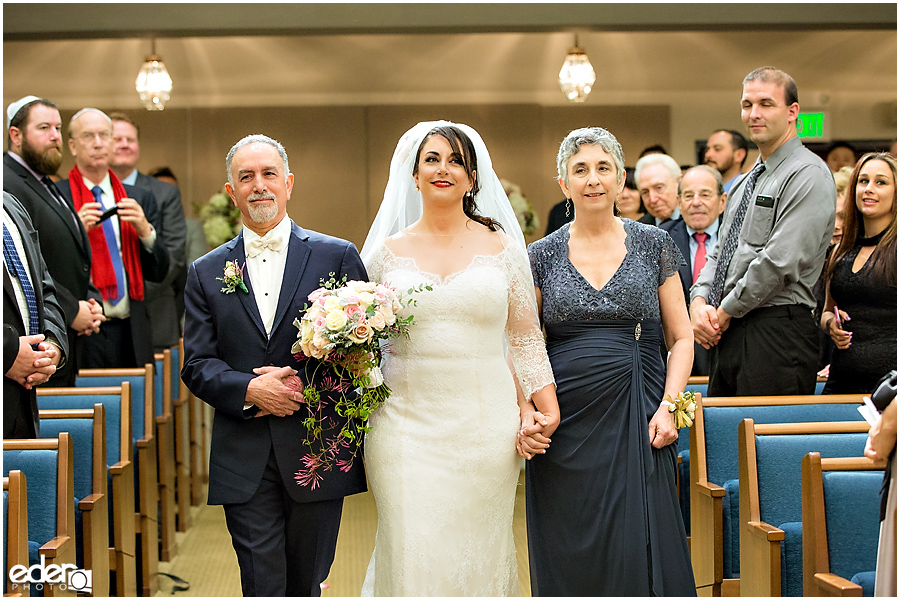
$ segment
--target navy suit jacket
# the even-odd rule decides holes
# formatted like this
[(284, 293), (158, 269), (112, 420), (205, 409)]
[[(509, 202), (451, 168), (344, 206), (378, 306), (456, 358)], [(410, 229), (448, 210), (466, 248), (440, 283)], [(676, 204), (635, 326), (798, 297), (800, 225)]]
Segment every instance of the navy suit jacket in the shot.
[[(290, 353), (299, 332), (293, 323), (308, 302), (308, 295), (334, 272), (336, 279), (368, 280), (364, 265), (355, 247), (349, 242), (303, 229), (292, 222), (284, 274), (271, 334), (267, 337), (247, 271), (242, 275), (250, 293), (239, 290), (226, 294), (217, 278), (222, 277), (226, 262), (237, 260), (239, 265), (245, 265), (244, 239), (242, 234), (193, 262), (189, 267), (185, 292), (185, 316), (183, 381), (194, 394), (215, 408), (210, 457), (208, 503), (213, 504), (247, 503), (258, 488), (271, 450), (275, 453), (284, 486), (292, 499), (298, 502), (312, 502), (334, 499), (367, 490), (362, 457), (358, 455), (348, 473), (336, 468), (327, 472), (317, 488), (301, 487), (294, 478), (308, 452), (303, 421), (308, 415), (306, 405), (289, 417), (247, 417), (243, 410), (246, 393), (254, 368), (264, 366), (289, 366), (298, 370), (306, 384), (302, 366)], [(324, 416), (334, 415), (331, 403), (325, 403)]]
[[(667, 230), (684, 257), (686, 263), (680, 267), (678, 272), (683, 288), (687, 305), (690, 306), (690, 290), (692, 286), (693, 272), (693, 261), (690, 249), (689, 235), (683, 219), (663, 223), (660, 228)], [(691, 375), (709, 375), (710, 365), (710, 351), (695, 342), (694, 353), (694, 361)], [(707, 245), (707, 256), (713, 249), (712, 245)], [(718, 221), (721, 226), (721, 214)], [(722, 233), (721, 227), (718, 233)]]
[[(30, 281), (36, 295), (40, 332), (45, 335), (52, 334), (60, 344), (62, 353), (61, 362), (66, 358), (68, 351), (67, 328), (63, 311), (57, 301), (55, 285), (43, 260), (39, 238), (28, 213), (20, 203), (8, 193), (4, 193), (3, 203), (19, 233), (28, 264)], [(39, 424), (35, 389), (28, 390), (10, 378), (4, 377), (3, 394), (4, 416), (4, 438), (19, 437), (35, 438), (39, 432)], [(27, 328), (21, 317), (13, 283), (8, 272), (4, 267), (3, 338), (3, 368), (5, 373), (12, 367), (19, 350), (19, 337), (27, 334)]]

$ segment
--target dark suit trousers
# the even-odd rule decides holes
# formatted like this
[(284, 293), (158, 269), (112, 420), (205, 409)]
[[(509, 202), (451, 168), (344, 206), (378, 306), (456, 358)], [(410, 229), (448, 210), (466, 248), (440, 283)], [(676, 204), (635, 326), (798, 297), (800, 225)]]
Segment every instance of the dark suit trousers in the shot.
[(274, 452), (270, 450), (269, 459), (259, 488), (247, 503), (224, 505), (227, 526), (232, 538), (241, 571), (242, 592), (244, 596), (320, 596), (320, 584), (327, 577), (334, 559), (343, 503), (343, 498), (311, 503), (298, 503), (292, 500), (285, 489)]
[(130, 317), (125, 319), (111, 319), (101, 324), (99, 333), (82, 337), (80, 368), (134, 368), (144, 366), (137, 364), (132, 336)]
[(810, 309), (799, 305), (787, 305), (755, 309), (742, 318), (733, 318), (718, 345), (714, 346), (711, 355), (711, 369), (708, 392), (709, 397), (789, 395), (811, 395), (815, 393), (818, 352), (817, 328)]

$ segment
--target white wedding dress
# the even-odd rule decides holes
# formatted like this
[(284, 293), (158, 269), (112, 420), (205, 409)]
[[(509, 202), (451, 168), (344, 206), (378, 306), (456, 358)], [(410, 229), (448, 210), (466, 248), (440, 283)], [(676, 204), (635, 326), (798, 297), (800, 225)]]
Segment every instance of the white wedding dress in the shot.
[(525, 396), (554, 382), (536, 312), (531, 274), (524, 250), (510, 242), (497, 256), (475, 256), (468, 267), (443, 279), (419, 269), (414, 259), (396, 256), (383, 244), (366, 266), (372, 281), (387, 282), (401, 292), (425, 282), (434, 288), (414, 295), (418, 305), (405, 310), (416, 318), (408, 339), (396, 338), (385, 358), (383, 375), (393, 394), (370, 417), (371, 430), (365, 438), (365, 465), (378, 510), (377, 540), (362, 590), (362, 596), (495, 596), (520, 595), (512, 525), (516, 487), (521, 463), (514, 446), (520, 419), (514, 382), (505, 358), (504, 335)]

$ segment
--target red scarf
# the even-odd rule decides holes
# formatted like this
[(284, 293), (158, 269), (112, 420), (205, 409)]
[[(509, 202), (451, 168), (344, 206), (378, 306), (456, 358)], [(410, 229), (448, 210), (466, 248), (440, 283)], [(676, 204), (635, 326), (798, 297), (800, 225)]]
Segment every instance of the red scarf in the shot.
[[(144, 300), (144, 283), (140, 258), (139, 237), (135, 229), (130, 223), (123, 221), (116, 216), (119, 222), (119, 236), (124, 270), (127, 275), (128, 293), (130, 300)], [(103, 299), (107, 301), (117, 293), (117, 283), (102, 225), (98, 225), (88, 232), (92, 255), (91, 278), (99, 290)], [(71, 169), (68, 175), (74, 205), (76, 212), (86, 203), (95, 201), (94, 197), (84, 180), (77, 166)], [(108, 171), (116, 203), (127, 196), (123, 184), (113, 172)]]

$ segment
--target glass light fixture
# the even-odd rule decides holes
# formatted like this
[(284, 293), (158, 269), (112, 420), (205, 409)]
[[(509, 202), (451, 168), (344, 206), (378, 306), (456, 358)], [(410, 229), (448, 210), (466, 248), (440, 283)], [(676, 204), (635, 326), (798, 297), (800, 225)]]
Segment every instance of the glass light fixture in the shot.
[(578, 46), (578, 39), (576, 34), (575, 39), (575, 46), (569, 50), (559, 73), (559, 82), (561, 90), (570, 102), (584, 102), (589, 94), (596, 79), (595, 73), (585, 51)]
[(147, 56), (137, 76), (135, 83), (135, 88), (139, 95), (141, 102), (148, 111), (162, 111), (170, 98), (172, 87), (172, 80), (161, 57), (155, 54), (155, 38), (152, 42), (151, 55)]

